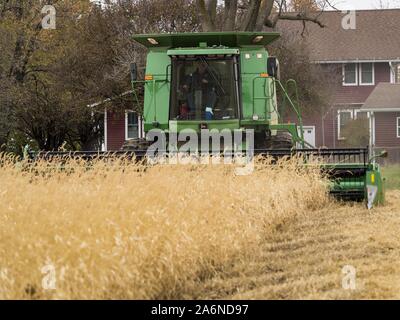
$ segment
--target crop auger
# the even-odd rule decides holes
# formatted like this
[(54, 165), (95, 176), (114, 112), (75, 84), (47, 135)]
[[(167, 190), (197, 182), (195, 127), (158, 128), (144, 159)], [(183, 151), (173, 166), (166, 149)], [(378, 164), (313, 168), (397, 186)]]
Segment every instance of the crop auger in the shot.
[[(243, 152), (251, 151), (253, 155), (262, 154), (275, 158), (297, 156), (303, 156), (306, 164), (311, 157), (322, 160), (321, 169), (331, 178), (330, 192), (344, 200), (365, 201), (370, 207), (384, 202), (384, 188), (379, 166), (375, 160), (377, 156), (369, 157), (368, 148), (346, 149), (318, 149), (304, 141), (302, 119), (297, 103), (287, 88), (291, 87), (296, 96), (297, 89), (295, 81), (291, 80), (284, 86), (279, 79), (279, 63), (276, 57), (269, 56), (266, 46), (278, 38), (279, 33), (253, 32), (217, 32), (215, 33), (149, 34), (135, 36), (134, 40), (148, 49), (147, 62), (144, 79), (139, 81), (136, 63), (131, 64), (131, 73), (133, 94), (136, 106), (140, 104), (137, 89), (144, 88), (143, 114), (145, 138), (127, 140), (121, 150), (111, 154), (139, 158), (145, 157), (155, 140), (162, 144), (165, 150), (178, 150), (187, 140), (176, 143), (176, 136), (182, 134), (199, 136), (204, 130), (232, 135), (232, 141), (238, 136), (246, 136), (246, 132), (252, 132), (251, 141), (245, 139), (239, 146)], [(73, 156), (87, 159), (108, 157), (111, 153), (93, 152), (51, 152), (35, 155), (43, 158)], [(283, 123), (282, 117), (284, 105), (288, 105), (296, 118), (296, 123)], [(281, 91), (282, 103), (278, 109), (277, 90)], [(226, 146), (221, 146), (221, 153), (226, 152)], [(202, 143), (198, 137), (198, 144)]]

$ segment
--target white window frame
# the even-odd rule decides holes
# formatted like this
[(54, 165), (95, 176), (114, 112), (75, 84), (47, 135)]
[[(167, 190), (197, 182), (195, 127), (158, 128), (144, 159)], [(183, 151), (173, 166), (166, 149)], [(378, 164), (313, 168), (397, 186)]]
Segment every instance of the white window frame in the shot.
[[(393, 84), (400, 83), (400, 66), (400, 62), (395, 62), (391, 61), (393, 62), (389, 62), (390, 68), (390, 75), (391, 77), (390, 82)], [(399, 81), (397, 81), (398, 79)]]
[(360, 109), (355, 109), (354, 112), (354, 119), (358, 119), (358, 113), (367, 113), (367, 117), (369, 120), (370, 116), (370, 112), (365, 111)]
[[(373, 62), (369, 63), (360, 63), (358, 69), (359, 76), (358, 77), (359, 81), (359, 85), (362, 86), (370, 86), (375, 85), (375, 63)], [(368, 83), (363, 83), (362, 80), (362, 66), (365, 64), (372, 64), (372, 82)]]
[(400, 117), (397, 117), (396, 120), (396, 128), (397, 138), (400, 138)]
[(125, 113), (125, 140), (131, 140), (136, 138), (129, 138), (128, 135), (129, 130), (128, 129), (128, 114), (130, 113), (134, 113), (137, 118), (138, 122), (138, 138), (142, 137), (141, 136), (141, 133), (140, 118), (137, 113), (131, 110), (126, 110)]
[[(345, 86), (357, 86), (358, 84), (358, 78), (359, 74), (358, 69), (358, 63), (343, 63), (342, 66), (342, 85)], [(355, 66), (355, 82), (353, 83), (346, 83), (345, 80), (345, 65), (347, 65), (348, 64), (354, 64)]]
[(352, 109), (341, 109), (337, 111), (337, 124), (338, 136), (338, 140), (346, 140), (346, 138), (345, 137), (341, 137), (340, 132), (340, 117), (341, 113), (350, 113), (350, 118), (353, 119), (354, 119), (354, 110)]
[(396, 63), (390, 62), (389, 61), (390, 75), (390, 83), (393, 84), (395, 83), (395, 78), (396, 74), (395, 73)]
[[(398, 62), (397, 62), (393, 64), (391, 68), (391, 83), (396, 84), (396, 83), (400, 83), (400, 63)], [(396, 81), (399, 80), (398, 82)]]

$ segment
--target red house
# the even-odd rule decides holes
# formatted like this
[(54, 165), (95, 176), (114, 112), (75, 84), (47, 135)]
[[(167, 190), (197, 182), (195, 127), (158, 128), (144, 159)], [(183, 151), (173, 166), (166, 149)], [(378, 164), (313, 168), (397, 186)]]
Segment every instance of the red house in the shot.
[[(382, 149), (388, 149), (391, 160), (400, 161), (400, 85), (395, 85), (400, 83), (400, 8), (389, 10), (364, 10), (353, 13), (330, 11), (314, 14), (325, 25), (324, 29), (314, 23), (307, 23), (305, 31), (301, 22), (287, 21), (282, 20), (278, 24), (277, 29), (302, 35), (310, 47), (311, 60), (316, 63), (340, 73), (334, 95), (333, 104), (326, 106), (321, 106), (321, 111), (317, 115), (305, 116), (304, 122), (305, 136), (309, 142), (317, 147), (327, 147), (334, 148), (344, 146), (351, 137), (347, 137), (348, 133), (347, 127), (362, 119), (367, 122), (367, 140), (373, 150)], [(353, 19), (355, 25), (350, 26), (346, 23), (349, 18)]]
[(104, 148), (103, 146), (104, 151), (115, 151), (120, 150), (125, 141), (130, 139), (139, 138), (143, 137), (144, 135), (142, 119), (140, 115), (133, 111), (129, 110), (125, 110), (124, 113), (112, 111), (108, 111), (104, 113)]

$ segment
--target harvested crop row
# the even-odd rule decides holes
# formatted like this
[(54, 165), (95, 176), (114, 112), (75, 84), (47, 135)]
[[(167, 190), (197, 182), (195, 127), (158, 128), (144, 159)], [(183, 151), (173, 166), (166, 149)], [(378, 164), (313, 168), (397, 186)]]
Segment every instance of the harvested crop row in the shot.
[(299, 214), (323, 207), (327, 200), (326, 185), (317, 170), (300, 166), (294, 159), (272, 166), (266, 161), (257, 161), (254, 173), (238, 177), (233, 165), (161, 165), (149, 167), (117, 160), (111, 162), (95, 161), (89, 170), (82, 162), (72, 160), (64, 164), (43, 162), (25, 167), (20, 163), (16, 165), (4, 155), (0, 161), (0, 298), (55, 299), (106, 299), (127, 298), (132, 299), (179, 298), (193, 283), (212, 276), (240, 260), (260, 252), (260, 244), (268, 230)]

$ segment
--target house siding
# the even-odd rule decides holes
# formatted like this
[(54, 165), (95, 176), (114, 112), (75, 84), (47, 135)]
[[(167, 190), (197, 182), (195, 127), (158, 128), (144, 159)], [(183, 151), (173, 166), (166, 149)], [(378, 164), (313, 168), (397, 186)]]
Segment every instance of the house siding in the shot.
[(399, 163), (400, 161), (400, 138), (397, 137), (396, 126), (397, 117), (400, 117), (400, 112), (374, 112), (375, 120), (375, 147), (374, 145), (375, 152), (380, 152), (378, 151), (384, 150), (388, 151), (388, 158), (380, 161), (382, 164)]
[[(360, 109), (362, 105), (358, 104), (359, 105), (335, 105), (321, 113), (305, 114), (303, 117), (303, 126), (315, 126), (315, 143), (317, 148), (321, 147), (325, 147), (332, 148), (340, 147), (343, 141), (338, 139), (338, 121), (337, 117), (338, 111), (343, 109), (350, 110), (356, 110)], [(297, 118), (292, 114), (284, 121), (287, 122), (298, 123)]]
[(125, 114), (109, 111), (107, 113), (107, 151), (115, 151), (120, 150), (125, 140)]
[[(375, 85), (361, 86), (343, 86), (342, 83), (338, 84), (334, 97), (334, 102), (332, 106), (327, 108), (321, 108), (320, 113), (316, 112), (312, 114), (305, 114), (303, 118), (304, 126), (316, 126), (316, 147), (322, 147), (335, 148), (341, 146), (342, 140), (338, 140), (338, 120), (337, 118), (338, 110), (344, 109), (348, 109), (352, 110), (356, 109), (360, 109), (362, 105), (375, 88), (378, 83), (383, 82), (390, 82), (390, 68), (389, 63), (385, 62), (374, 63)], [(326, 65), (326, 67), (342, 72), (341, 68), (335, 68), (334, 64), (330, 65)], [(295, 118), (291, 116), (289, 120), (296, 122)], [(382, 133), (376, 133), (379, 135)]]
[(400, 148), (400, 138), (397, 138), (397, 125), (396, 121), (397, 117), (400, 117), (400, 112), (375, 112), (375, 147), (395, 147)]
[(375, 85), (366, 85), (358, 86), (360, 85), (350, 86), (344, 86), (340, 85), (335, 95), (335, 104), (345, 104), (360, 103), (364, 103), (368, 97), (372, 92), (375, 88), (378, 83), (383, 82), (390, 82), (390, 68), (389, 63), (385, 62), (384, 62), (374, 64), (375, 72)]

